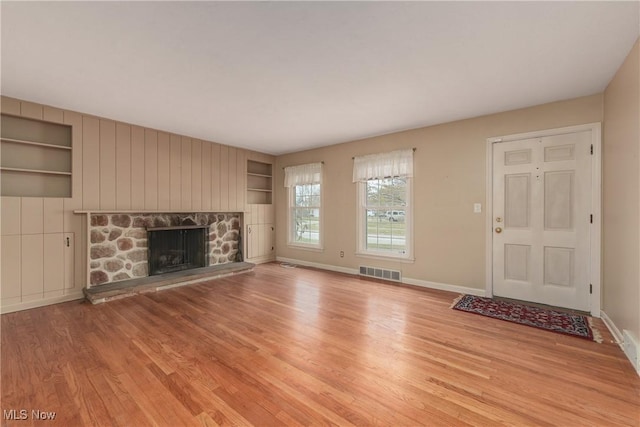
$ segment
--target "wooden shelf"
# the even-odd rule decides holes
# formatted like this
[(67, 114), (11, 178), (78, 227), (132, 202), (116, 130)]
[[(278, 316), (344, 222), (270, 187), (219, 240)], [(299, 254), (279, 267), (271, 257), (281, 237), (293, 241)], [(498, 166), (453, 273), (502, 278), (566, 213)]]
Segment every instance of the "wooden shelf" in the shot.
[(248, 159), (247, 168), (247, 204), (272, 204), (272, 172), (273, 168), (272, 164), (249, 160)]
[(268, 205), (272, 204), (272, 192), (248, 190), (247, 195), (247, 200), (248, 204), (268, 204)]
[(38, 120), (2, 114), (1, 121), (0, 147), (1, 153), (0, 173), (2, 178), (0, 194), (4, 196), (25, 197), (71, 197), (72, 153), (72, 135), (70, 126)]
[(28, 169), (19, 168), (5, 167), (0, 167), (0, 170), (5, 171), (9, 171), (25, 173), (43, 174), (60, 175), (66, 175), (71, 176), (71, 172), (61, 171), (44, 170)]
[(247, 173), (255, 175), (262, 175), (268, 177), (272, 177), (272, 165), (269, 163), (265, 163), (257, 161), (248, 160), (247, 167)]
[(1, 138), (1, 141), (4, 142), (20, 144), (30, 145), (49, 148), (56, 149), (65, 150), (69, 150), (73, 149), (69, 146), (66, 146), (54, 144), (45, 143), (30, 141), (22, 140), (7, 138)]

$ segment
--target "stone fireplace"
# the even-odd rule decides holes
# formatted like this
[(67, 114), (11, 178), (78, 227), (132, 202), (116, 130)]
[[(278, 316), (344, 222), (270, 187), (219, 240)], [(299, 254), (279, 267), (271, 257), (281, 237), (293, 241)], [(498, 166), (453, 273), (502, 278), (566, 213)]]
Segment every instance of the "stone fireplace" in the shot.
[[(170, 271), (180, 271), (171, 269), (172, 265), (185, 264), (181, 267), (195, 268), (195, 264), (206, 266), (242, 261), (240, 227), (240, 213), (146, 213), (134, 214), (115, 213), (111, 214), (90, 214), (89, 223), (89, 288), (120, 281), (150, 276), (149, 247), (150, 234), (162, 231), (199, 230), (203, 254), (198, 258), (193, 258), (192, 253), (187, 256), (184, 247), (173, 248), (161, 246), (164, 256), (162, 260), (164, 266), (159, 274)], [(185, 237), (188, 233), (184, 232), (183, 236), (179, 234), (168, 237), (170, 242), (180, 238), (180, 244), (191, 244), (194, 237)]]

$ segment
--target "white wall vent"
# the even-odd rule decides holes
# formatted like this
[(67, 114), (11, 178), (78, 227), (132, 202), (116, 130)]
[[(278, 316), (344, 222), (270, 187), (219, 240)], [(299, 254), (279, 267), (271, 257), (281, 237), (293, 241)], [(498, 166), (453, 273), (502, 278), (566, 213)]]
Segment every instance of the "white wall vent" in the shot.
[(397, 270), (392, 270), (363, 266), (359, 266), (359, 275), (366, 276), (386, 280), (401, 282), (401, 272)]
[(638, 357), (640, 350), (640, 344), (630, 331), (626, 330), (623, 330), (623, 350), (626, 355), (633, 365), (636, 370), (640, 373), (640, 360), (639, 362)]

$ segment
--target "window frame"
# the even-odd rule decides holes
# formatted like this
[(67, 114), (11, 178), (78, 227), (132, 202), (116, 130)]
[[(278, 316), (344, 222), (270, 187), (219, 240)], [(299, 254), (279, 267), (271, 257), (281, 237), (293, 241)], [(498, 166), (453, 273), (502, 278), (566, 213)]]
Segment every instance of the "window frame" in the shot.
[(413, 177), (406, 176), (406, 203), (403, 207), (405, 212), (405, 237), (406, 247), (404, 253), (398, 253), (367, 249), (367, 204), (366, 206), (367, 195), (366, 186), (368, 181), (375, 180), (380, 180), (380, 178), (376, 178), (364, 181), (357, 181), (357, 206), (356, 210), (357, 246), (356, 255), (360, 257), (391, 260), (403, 262), (414, 262), (413, 253), (414, 253), (413, 222)]
[[(314, 251), (323, 251), (324, 247), (324, 201), (323, 178), (321, 175), (319, 183), (311, 184), (299, 184), (288, 187), (287, 218), (287, 246), (299, 249), (302, 249)], [(296, 186), (319, 185), (320, 191), (320, 204), (317, 208), (312, 206), (312, 209), (318, 209), (319, 213), (319, 236), (318, 243), (305, 243), (296, 241), (295, 236), (296, 232), (294, 220), (294, 210), (299, 208), (295, 206), (296, 192)], [(307, 209), (310, 207), (303, 207)]]

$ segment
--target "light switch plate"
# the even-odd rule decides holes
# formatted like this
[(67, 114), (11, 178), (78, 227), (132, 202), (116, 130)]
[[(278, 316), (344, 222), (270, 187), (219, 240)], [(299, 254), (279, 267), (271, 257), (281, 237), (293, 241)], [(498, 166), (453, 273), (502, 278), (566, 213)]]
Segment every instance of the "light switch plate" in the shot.
[(474, 203), (474, 213), (481, 213), (482, 211), (482, 207), (481, 203)]

